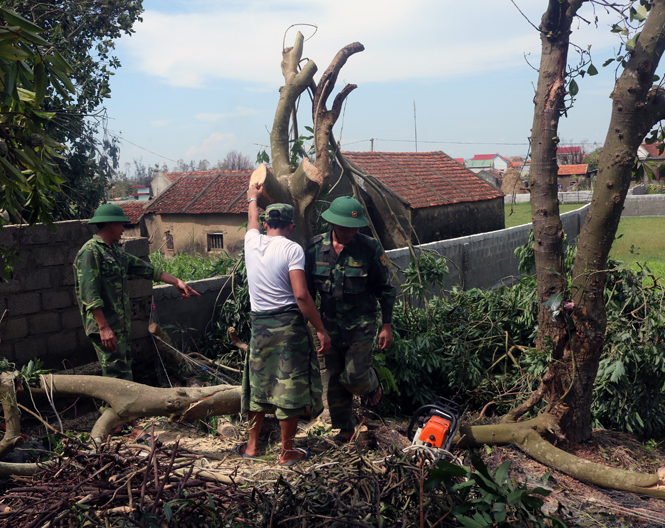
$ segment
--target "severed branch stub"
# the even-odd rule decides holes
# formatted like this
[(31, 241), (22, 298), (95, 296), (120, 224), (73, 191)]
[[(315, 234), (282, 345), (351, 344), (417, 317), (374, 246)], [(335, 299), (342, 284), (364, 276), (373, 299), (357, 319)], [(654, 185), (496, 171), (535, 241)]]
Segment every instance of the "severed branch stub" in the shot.
[(239, 337), (235, 328), (233, 327), (229, 327), (228, 332), (231, 339), (231, 343), (239, 349), (243, 351), (243, 352), (247, 352), (249, 348), (247, 344), (242, 341)]

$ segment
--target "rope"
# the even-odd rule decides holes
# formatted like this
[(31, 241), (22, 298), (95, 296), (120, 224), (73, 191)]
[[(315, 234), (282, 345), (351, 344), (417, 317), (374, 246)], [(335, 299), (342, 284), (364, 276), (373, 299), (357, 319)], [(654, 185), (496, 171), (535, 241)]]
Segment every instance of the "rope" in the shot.
[[(155, 350), (155, 353), (159, 360), (162, 370), (157, 370), (158, 377), (160, 378), (160, 384), (164, 384), (164, 376), (170, 387), (173, 388), (169, 375), (162, 358), (157, 343), (153, 334), (151, 334), (152, 339)], [(155, 324), (159, 325), (159, 322), (156, 311), (156, 305), (153, 295), (151, 298), (151, 308), (149, 320), (149, 324), (155, 323)]]
[(50, 374), (50, 387), (48, 382), (47, 384), (46, 377), (41, 373), (40, 377), (48, 400), (50, 405), (56, 416), (60, 427), (60, 433), (64, 435), (63, 424), (54, 403), (53, 392), (54, 394), (53, 375), (54, 374)]

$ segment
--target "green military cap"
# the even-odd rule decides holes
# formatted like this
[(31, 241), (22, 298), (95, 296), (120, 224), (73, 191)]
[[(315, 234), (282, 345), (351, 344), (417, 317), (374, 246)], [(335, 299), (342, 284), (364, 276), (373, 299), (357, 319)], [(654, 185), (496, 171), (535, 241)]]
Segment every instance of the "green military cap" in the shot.
[(266, 213), (265, 220), (277, 220), (289, 223), (294, 223), (294, 209), (291, 205), (282, 203), (270, 204), (266, 209)]
[(103, 223), (118, 222), (127, 223), (131, 222), (129, 218), (128, 219), (122, 208), (113, 204), (104, 204), (97, 208), (93, 216), (94, 217), (87, 222), (90, 224)]
[(355, 228), (360, 228), (368, 225), (369, 223), (363, 212), (362, 206), (358, 200), (349, 196), (343, 196), (335, 199), (330, 206), (321, 216), (330, 223), (344, 227)]

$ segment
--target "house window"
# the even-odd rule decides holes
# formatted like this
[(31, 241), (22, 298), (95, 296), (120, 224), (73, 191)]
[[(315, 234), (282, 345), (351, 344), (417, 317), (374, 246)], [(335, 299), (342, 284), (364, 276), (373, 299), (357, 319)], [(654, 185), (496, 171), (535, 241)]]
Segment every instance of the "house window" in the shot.
[(223, 250), (223, 233), (207, 233), (207, 251), (219, 251)]

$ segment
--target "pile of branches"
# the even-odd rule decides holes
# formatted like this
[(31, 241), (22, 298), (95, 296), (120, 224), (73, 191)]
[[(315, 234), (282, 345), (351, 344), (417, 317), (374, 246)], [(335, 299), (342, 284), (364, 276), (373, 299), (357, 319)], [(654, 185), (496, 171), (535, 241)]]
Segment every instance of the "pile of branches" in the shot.
[(0, 482), (0, 525), (7, 528), (91, 526), (118, 527), (151, 526), (158, 527), (231, 526), (264, 527), (338, 526), (424, 526), (450, 526), (453, 519), (447, 518), (455, 499), (439, 491), (424, 491), (423, 486), (428, 474), (426, 457), (409, 455), (394, 447), (393, 454), (378, 463), (361, 454), (351, 452), (356, 448), (327, 450), (322, 457), (323, 463), (287, 472), (261, 472), (269, 479), (249, 485), (231, 478), (229, 482), (210, 481), (210, 475), (202, 477), (195, 467), (196, 456), (179, 453), (177, 443), (172, 449), (153, 446), (149, 449), (128, 446), (121, 441), (107, 442), (95, 451), (86, 450), (85, 445), (73, 439), (63, 441), (63, 455), (54, 460), (40, 465), (40, 471), (32, 477), (14, 477), (9, 481)]
[(92, 451), (75, 439), (65, 439), (62, 456), (40, 465), (40, 470), (32, 477), (13, 477), (10, 481), (0, 482), (0, 525), (6, 528), (66, 527), (75, 526), (222, 526), (222, 519), (235, 520), (234, 511), (249, 493), (233, 485), (221, 484), (196, 478), (196, 456), (178, 453), (178, 441), (170, 450), (154, 444), (149, 448), (142, 446), (129, 446), (118, 440), (102, 444), (98, 450)]

